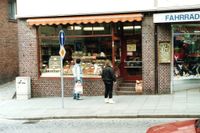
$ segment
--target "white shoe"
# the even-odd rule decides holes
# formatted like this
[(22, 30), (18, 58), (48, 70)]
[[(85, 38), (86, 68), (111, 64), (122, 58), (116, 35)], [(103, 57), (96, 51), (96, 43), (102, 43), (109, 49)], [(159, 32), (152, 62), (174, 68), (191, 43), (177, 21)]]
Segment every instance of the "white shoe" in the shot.
[(109, 103), (112, 104), (116, 103), (114, 102), (113, 99), (109, 99)]
[(109, 100), (110, 99), (106, 98), (104, 99), (105, 103), (109, 103)]

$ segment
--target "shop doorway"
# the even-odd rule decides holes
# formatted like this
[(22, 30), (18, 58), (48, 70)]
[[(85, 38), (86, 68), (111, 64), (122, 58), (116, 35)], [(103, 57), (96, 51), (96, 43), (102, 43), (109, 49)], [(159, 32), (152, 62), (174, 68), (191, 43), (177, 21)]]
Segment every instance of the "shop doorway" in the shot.
[(200, 88), (200, 24), (174, 24), (176, 25), (172, 25), (173, 33), (173, 51), (174, 49), (173, 56), (173, 80), (172, 78), (173, 91), (177, 91)]
[(123, 51), (123, 55), (121, 59), (122, 65), (122, 71), (124, 80), (141, 80), (142, 78), (142, 64), (141, 49), (141, 45), (136, 42), (136, 40), (132, 39), (127, 39), (126, 41), (125, 39), (124, 45), (122, 49)]
[(121, 38), (121, 71), (123, 79), (126, 81), (142, 80), (142, 54), (141, 35), (141, 23), (123, 23), (123, 32)]

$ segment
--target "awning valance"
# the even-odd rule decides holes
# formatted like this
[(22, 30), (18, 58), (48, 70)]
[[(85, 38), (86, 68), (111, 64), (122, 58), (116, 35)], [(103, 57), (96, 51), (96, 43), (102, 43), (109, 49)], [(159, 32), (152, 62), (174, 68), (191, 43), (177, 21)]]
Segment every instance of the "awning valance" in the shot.
[(61, 25), (70, 24), (82, 24), (93, 23), (91, 24), (98, 23), (107, 23), (114, 22), (112, 23), (120, 22), (124, 22), (129, 21), (127, 22), (137, 21), (141, 21), (143, 16), (142, 14), (116, 14), (114, 15), (105, 15), (87, 16), (78, 16), (64, 17), (46, 18), (32, 18), (27, 20), (27, 23), (32, 26), (33, 25), (37, 25), (35, 26), (42, 25), (58, 25), (63, 24)]

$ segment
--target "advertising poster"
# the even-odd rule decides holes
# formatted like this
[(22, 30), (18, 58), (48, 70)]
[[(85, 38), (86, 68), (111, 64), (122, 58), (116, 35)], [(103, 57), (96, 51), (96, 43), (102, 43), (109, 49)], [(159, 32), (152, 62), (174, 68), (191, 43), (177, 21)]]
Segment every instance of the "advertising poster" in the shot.
[(158, 49), (158, 55), (159, 63), (170, 63), (171, 61), (171, 45), (169, 41), (165, 42), (159, 42)]

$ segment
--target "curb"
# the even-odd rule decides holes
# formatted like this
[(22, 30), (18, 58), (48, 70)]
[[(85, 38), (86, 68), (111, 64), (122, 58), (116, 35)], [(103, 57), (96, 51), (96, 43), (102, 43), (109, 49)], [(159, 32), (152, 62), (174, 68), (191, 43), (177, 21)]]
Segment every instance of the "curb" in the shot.
[(104, 115), (106, 116), (55, 116), (39, 117), (22, 117), (8, 118), (10, 117), (4, 118), (0, 118), (0, 119), (15, 120), (40, 120), (57, 119), (126, 119), (143, 118), (200, 118), (200, 115), (138, 115), (136, 116), (132, 115), (116, 116), (108, 116)]

